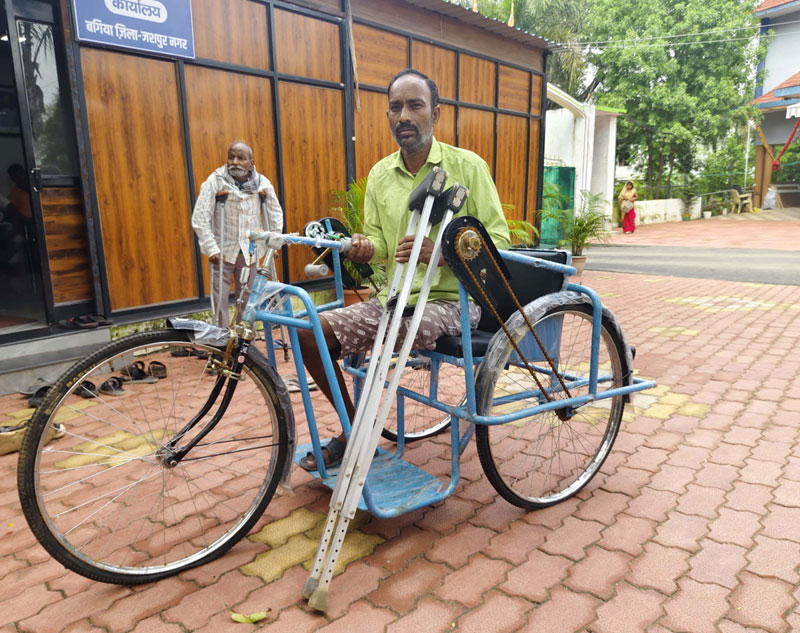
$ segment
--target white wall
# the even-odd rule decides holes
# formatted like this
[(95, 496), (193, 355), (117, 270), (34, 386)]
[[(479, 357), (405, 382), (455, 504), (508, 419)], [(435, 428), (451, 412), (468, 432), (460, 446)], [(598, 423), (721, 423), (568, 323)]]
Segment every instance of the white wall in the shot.
[(616, 128), (617, 116), (597, 110), (595, 116), (594, 143), (592, 161), (592, 171), (590, 189), (593, 193), (601, 194), (607, 202), (605, 211), (610, 218), (613, 210), (614, 184), (614, 174), (616, 154)]
[(797, 73), (800, 69), (798, 62), (800, 58), (797, 32), (800, 26), (796, 23), (788, 24), (800, 20), (800, 10), (772, 18), (768, 14), (762, 17), (770, 18), (769, 28), (773, 30), (775, 35), (770, 42), (765, 61), (765, 74), (762, 94), (768, 92), (787, 79)]
[(594, 191), (592, 185), (593, 161), (594, 129), (594, 107), (590, 104), (582, 104), (586, 112), (586, 117), (577, 117), (570, 111), (564, 108), (547, 111), (545, 127), (545, 157), (561, 160), (566, 166), (575, 166), (575, 196), (583, 189)]
[[(788, 139), (789, 135), (797, 121), (795, 118), (786, 119), (786, 110), (783, 109), (775, 112), (764, 112), (764, 117), (760, 125), (765, 138), (768, 144), (773, 145), (778, 145), (778, 154)], [(760, 138), (756, 135), (755, 141), (758, 146), (762, 144)]]
[(571, 112), (563, 108), (553, 110), (548, 110), (546, 114), (545, 133), (545, 155), (563, 161), (565, 165), (575, 166), (575, 118)]

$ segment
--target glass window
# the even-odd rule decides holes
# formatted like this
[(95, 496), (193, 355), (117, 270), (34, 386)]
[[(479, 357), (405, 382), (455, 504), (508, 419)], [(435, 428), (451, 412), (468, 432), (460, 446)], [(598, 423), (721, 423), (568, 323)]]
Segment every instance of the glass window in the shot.
[(78, 163), (75, 144), (72, 133), (73, 124), (66, 103), (66, 94), (61, 84), (56, 57), (53, 29), (53, 25), (23, 20), (17, 20), (19, 45), (25, 86), (30, 116), (36, 167), (40, 168), (43, 176), (52, 175), (78, 175)]

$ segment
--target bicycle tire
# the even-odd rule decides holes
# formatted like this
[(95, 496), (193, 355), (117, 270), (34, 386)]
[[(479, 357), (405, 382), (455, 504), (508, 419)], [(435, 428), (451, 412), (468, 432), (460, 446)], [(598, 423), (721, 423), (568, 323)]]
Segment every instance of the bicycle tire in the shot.
[[(568, 499), (589, 483), (608, 456), (618, 432), (624, 410), (624, 396), (617, 396), (587, 403), (563, 420), (552, 410), (498, 425), (476, 425), (476, 441), (479, 458), (488, 479), (501, 496), (514, 505), (528, 510), (547, 507)], [(533, 324), (561, 374), (569, 377), (571, 396), (588, 394), (588, 376), (591, 350), (592, 308), (582, 301), (549, 307)], [(519, 357), (505, 335), (494, 339), (484, 361), (492, 364), (482, 368), (478, 391), (479, 413), (486, 415), (507, 414), (545, 400), (537, 396), (538, 388), (527, 370), (519, 366)], [(622, 386), (623, 380), (625, 345), (616, 327), (604, 315), (601, 327), (598, 373), (608, 379), (598, 384), (598, 392)], [(546, 373), (548, 366), (522, 319), (516, 314), (507, 321), (510, 331), (527, 359), (537, 366), (541, 382), (557, 400), (566, 396), (558, 381)]]
[[(56, 382), (32, 418), (22, 444), (18, 468), (19, 497), (25, 517), (39, 543), (65, 567), (95, 581), (126, 585), (150, 582), (206, 563), (225, 553), (254, 526), (270, 502), (289, 458), (287, 425), (294, 420), (279, 399), (279, 378), (251, 346), (228, 409), (215, 428), (174, 467), (158, 457), (170, 438), (204, 405), (216, 377), (202, 356), (222, 353), (218, 348), (192, 341), (187, 332), (169, 330), (132, 335), (111, 343), (75, 364)], [(137, 360), (163, 362), (168, 374), (153, 384), (123, 383), (124, 394), (114, 395), (102, 388), (86, 399), (77, 388), (95, 383)], [(57, 422), (66, 428), (64, 436), (52, 441), (52, 428)], [(260, 407), (255, 398), (260, 396), (266, 406)]]

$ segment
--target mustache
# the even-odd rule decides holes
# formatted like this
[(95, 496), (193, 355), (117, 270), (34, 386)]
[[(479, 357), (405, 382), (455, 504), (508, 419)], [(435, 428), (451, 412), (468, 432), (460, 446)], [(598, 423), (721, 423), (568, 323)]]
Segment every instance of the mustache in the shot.
[(228, 169), (229, 173), (234, 174), (249, 174), (250, 172), (246, 169), (241, 167), (235, 166), (229, 166)]
[(407, 123), (399, 123), (395, 128), (395, 133), (399, 133), (404, 130), (409, 130), (419, 132), (418, 127), (414, 124), (409, 122)]

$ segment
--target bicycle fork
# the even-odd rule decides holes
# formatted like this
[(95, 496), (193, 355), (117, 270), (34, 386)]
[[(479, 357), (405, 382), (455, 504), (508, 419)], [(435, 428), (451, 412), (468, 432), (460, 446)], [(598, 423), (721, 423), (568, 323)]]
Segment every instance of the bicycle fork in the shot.
[[(230, 339), (222, 359), (218, 360), (211, 355), (206, 365), (206, 371), (217, 371), (217, 377), (214, 387), (198, 413), (156, 453), (158, 457), (167, 467), (175, 467), (207, 434), (213, 430), (225, 414), (239, 382), (243, 379), (241, 371), (255, 333), (253, 329), (243, 324), (234, 327), (236, 335)], [(184, 445), (177, 449), (178, 443), (207, 415), (217, 401), (227, 381), (227, 387), (218, 408), (211, 418), (198, 432), (195, 436)], [(229, 368), (227, 358), (234, 360)]]

